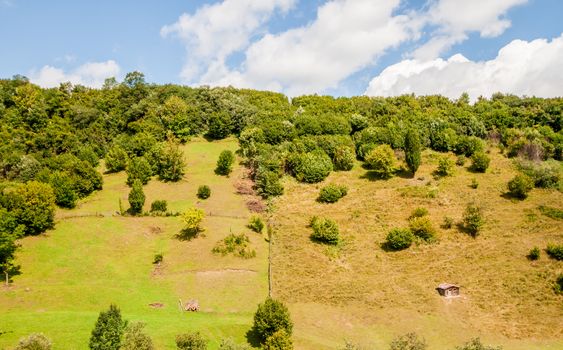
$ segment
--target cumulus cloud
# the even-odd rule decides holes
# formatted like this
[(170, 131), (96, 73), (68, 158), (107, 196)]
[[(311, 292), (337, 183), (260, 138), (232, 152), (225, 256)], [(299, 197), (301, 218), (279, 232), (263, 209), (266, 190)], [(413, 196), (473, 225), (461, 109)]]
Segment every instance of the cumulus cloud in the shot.
[(530, 41), (515, 40), (500, 49), (496, 58), (488, 61), (473, 62), (458, 53), (446, 60), (439, 58), (425, 61), (414, 59), (404, 60), (388, 67), (379, 75), (371, 80), (365, 94), (372, 96), (391, 96), (412, 93), (421, 95), (440, 94), (452, 98), (458, 98), (463, 92), (467, 92), (473, 101), (480, 96), (489, 96), (496, 92), (505, 92), (523, 95), (545, 97), (563, 96), (563, 71), (560, 66), (563, 61), (563, 34), (551, 40), (541, 39)]
[(251, 38), (257, 33), (276, 11), (286, 12), (294, 6), (296, 0), (224, 0), (223, 2), (210, 5), (205, 5), (197, 10), (193, 15), (187, 14), (182, 14), (176, 23), (162, 27), (161, 32), (162, 37), (175, 36), (181, 39), (186, 46), (188, 57), (180, 76), (185, 80), (191, 82), (205, 72), (207, 68), (211, 70), (221, 69), (225, 68), (225, 61), (232, 53), (242, 50), (248, 46)]
[(40, 86), (49, 88), (58, 86), (61, 82), (70, 82), (76, 85), (82, 85), (97, 88), (102, 86), (106, 78), (118, 76), (120, 69), (119, 65), (114, 60), (110, 60), (103, 62), (89, 62), (84, 64), (69, 72), (66, 72), (62, 69), (47, 65), (38, 70), (30, 71), (30, 81)]

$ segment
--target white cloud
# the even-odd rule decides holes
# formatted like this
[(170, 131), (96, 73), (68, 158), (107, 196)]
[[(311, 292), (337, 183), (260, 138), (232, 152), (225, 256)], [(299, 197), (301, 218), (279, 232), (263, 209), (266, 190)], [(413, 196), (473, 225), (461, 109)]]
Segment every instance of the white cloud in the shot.
[(473, 101), (480, 95), (489, 96), (497, 91), (522, 95), (545, 97), (563, 96), (563, 71), (560, 66), (563, 61), (563, 34), (553, 40), (539, 39), (528, 42), (520, 40), (513, 41), (499, 50), (497, 57), (489, 61), (475, 62), (469, 60), (459, 54), (452, 56), (448, 60), (438, 59), (423, 61), (415, 59), (402, 61), (388, 67), (378, 76), (371, 80), (365, 94), (373, 96), (391, 96), (412, 93), (421, 95), (440, 94), (452, 98), (456, 98), (467, 91)]
[(162, 27), (161, 32), (162, 36), (174, 35), (180, 38), (186, 46), (188, 57), (181, 74), (182, 78), (190, 82), (200, 76), (208, 64), (212, 70), (214, 66), (224, 66), (226, 58), (233, 53), (243, 49), (249, 45), (251, 37), (257, 33), (273, 14), (276, 11), (287, 12), (294, 4), (296, 0), (224, 0), (223, 2), (212, 5), (205, 5), (197, 10), (193, 15), (183, 13), (175, 24)]
[(419, 15), (427, 24), (438, 27), (432, 33), (432, 38), (426, 43), (413, 52), (413, 57), (419, 59), (432, 59), (437, 57), (455, 44), (459, 43), (467, 39), (467, 32), (479, 32), (481, 37), (488, 38), (498, 36), (510, 27), (511, 23), (505, 16), (508, 10), (515, 6), (525, 4), (529, 0), (439, 0), (432, 3), (428, 11)]
[(393, 11), (399, 6), (400, 0), (377, 1), (367, 0), (334, 0), (326, 3), (318, 9), (317, 18), (311, 23), (305, 26), (289, 30), (277, 35), (267, 34), (249, 47), (246, 51), (246, 59), (241, 69), (229, 72), (225, 67), (213, 67), (201, 78), (201, 83), (216, 85), (232, 85), (282, 90), (290, 95), (319, 92), (331, 87), (336, 87), (339, 82), (355, 72), (371, 64), (387, 50), (415, 36), (414, 27), (419, 23), (404, 15), (393, 15)]
[(44, 66), (37, 71), (35, 70), (30, 72), (30, 81), (43, 87), (55, 87), (64, 82), (70, 82), (76, 85), (78, 84), (91, 87), (98, 88), (102, 86), (105, 79), (110, 77), (114, 77), (118, 75), (120, 71), (119, 65), (114, 60), (110, 60), (103, 62), (88, 62), (67, 73), (62, 69), (47, 65)]

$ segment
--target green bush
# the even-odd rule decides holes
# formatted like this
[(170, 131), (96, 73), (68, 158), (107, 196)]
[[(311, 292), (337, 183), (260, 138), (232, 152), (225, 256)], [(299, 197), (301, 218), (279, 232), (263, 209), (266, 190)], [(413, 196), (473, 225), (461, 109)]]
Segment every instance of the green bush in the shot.
[(392, 176), (397, 167), (396, 164), (397, 160), (393, 151), (391, 147), (387, 144), (383, 144), (376, 147), (372, 150), (367, 155), (365, 159), (366, 167), (369, 169), (379, 177), (382, 178), (388, 178)]
[(513, 197), (521, 199), (527, 198), (528, 192), (532, 190), (534, 186), (532, 179), (526, 175), (522, 174), (518, 174), (511, 180), (508, 183), (509, 194)]
[(560, 184), (563, 171), (559, 162), (555, 160), (550, 160), (542, 162), (522, 161), (517, 162), (517, 166), (521, 172), (528, 176), (533, 180), (535, 187), (544, 188), (557, 188)]
[(409, 220), (415, 218), (423, 217), (428, 215), (429, 213), (427, 209), (423, 207), (419, 207), (415, 208), (409, 217)]
[(255, 250), (251, 249), (250, 245), (250, 241), (247, 235), (243, 234), (236, 235), (234, 234), (229, 234), (227, 237), (219, 241), (212, 250), (213, 254), (214, 253), (220, 254), (224, 256), (231, 253), (236, 256), (244, 258), (252, 258), (256, 256)]
[(482, 344), (479, 338), (475, 338), (461, 346), (457, 347), (456, 346), (456, 350), (502, 350), (501, 346), (498, 347), (490, 346)]
[(74, 189), (74, 183), (72, 178), (66, 173), (55, 171), (50, 177), (49, 183), (53, 189), (55, 196), (55, 201), (58, 206), (71, 209), (75, 207), (78, 196)]
[(415, 333), (407, 333), (407, 334), (397, 337), (391, 342), (390, 346), (390, 350), (423, 350), (427, 349), (427, 345), (424, 339), (420, 339)]
[(484, 224), (484, 220), (481, 208), (473, 204), (468, 204), (464, 212), (463, 217), (463, 224), (464, 228), (468, 233), (474, 237), (478, 235), (481, 229)]
[(91, 166), (95, 168), (99, 165), (99, 158), (98, 156), (91, 146), (85, 146), (80, 148), (76, 154), (77, 158), (83, 161), (84, 161), (88, 162)]
[(454, 162), (449, 157), (445, 156), (440, 158), (438, 162), (438, 166), (435, 172), (436, 175), (444, 177), (447, 176), (452, 176), (454, 172)]
[(391, 250), (395, 250), (396, 251), (405, 249), (411, 246), (414, 240), (414, 236), (410, 229), (406, 228), (395, 228), (388, 232), (384, 246)]
[(368, 118), (362, 115), (358, 114), (353, 114), (350, 118), (350, 124), (354, 133), (362, 130), (368, 127), (369, 126), (369, 122)]
[(417, 131), (411, 128), (407, 132), (405, 136), (405, 158), (408, 168), (414, 176), (420, 165), (421, 161), (421, 153), (422, 147), (419, 134)]
[(477, 189), (479, 186), (479, 184), (476, 178), (472, 178), (470, 186), (473, 189)]
[(145, 196), (143, 190), (141, 181), (138, 179), (136, 179), (133, 184), (132, 188), (129, 194), (128, 199), (130, 206), (130, 210), (132, 214), (137, 214), (141, 213), (145, 202)]
[(50, 185), (35, 181), (31, 181), (24, 184), (18, 184), (13, 191), (5, 193), (5, 203), (2, 203), (11, 213), (19, 225), (23, 225), (26, 235), (36, 235), (54, 227), (55, 205), (55, 195)]
[(409, 220), (409, 227), (411, 231), (415, 236), (420, 238), (428, 242), (431, 242), (435, 240), (436, 231), (432, 224), (431, 220), (426, 216), (422, 217), (415, 217)]
[(52, 344), (50, 340), (44, 335), (39, 333), (34, 333), (24, 338), (20, 339), (14, 350), (49, 350), (52, 348)]
[(161, 181), (165, 181), (176, 182), (182, 179), (185, 173), (185, 169), (186, 165), (184, 159), (184, 155), (177, 144), (172, 142), (168, 142), (157, 155), (156, 164), (156, 173)]
[(464, 166), (466, 161), (466, 157), (464, 155), (460, 155), (456, 158), (456, 162), (455, 162), (457, 166)]
[(167, 210), (167, 201), (165, 200), (156, 200), (151, 203), (151, 207), (150, 211), (153, 212), (166, 212)]
[(122, 320), (121, 313), (118, 307), (112, 304), (108, 310), (100, 312), (99, 316), (90, 337), (89, 348), (93, 350), (116, 350), (120, 349), (121, 344), (124, 332), (127, 325), (127, 321)]
[(280, 329), (267, 338), (263, 346), (263, 350), (293, 350), (293, 344), (291, 338), (284, 329)]
[(489, 166), (490, 162), (490, 158), (483, 152), (475, 152), (471, 157), (472, 164), (470, 168), (474, 171), (483, 173), (486, 172), (486, 171)]
[(347, 186), (343, 185), (329, 184), (321, 188), (317, 201), (325, 203), (334, 203), (347, 194), (348, 190)]
[(130, 324), (126, 327), (122, 343), (120, 350), (155, 350), (152, 340), (143, 330), (146, 324), (138, 322)]
[(127, 182), (126, 180), (127, 185), (132, 186), (136, 179), (140, 180), (143, 185), (146, 185), (149, 181), (153, 173), (152, 167), (149, 163), (146, 158), (142, 157), (136, 157), (131, 160), (128, 165), (127, 170)]
[(264, 222), (262, 220), (259, 216), (252, 216), (250, 219), (249, 223), (247, 226), (253, 231), (257, 233), (261, 233), (263, 230), (265, 226)]
[(456, 154), (462, 154), (469, 157), (478, 152), (482, 152), (484, 148), (483, 141), (477, 137), (473, 136), (467, 136), (463, 135), (458, 137), (456, 145), (454, 150)]
[(225, 150), (221, 152), (217, 162), (215, 172), (220, 175), (227, 175), (231, 173), (232, 171), (232, 167), (234, 163), (235, 159), (234, 153), (229, 150)]
[(280, 181), (280, 177), (278, 173), (274, 171), (269, 170), (264, 167), (259, 167), (256, 173), (255, 178), (255, 182), (258, 194), (265, 198), (282, 195), (284, 191), (284, 188)]
[(222, 339), (219, 345), (219, 350), (251, 350), (250, 346), (246, 344), (238, 344), (234, 342), (231, 338), (225, 338), (227, 339)]
[(189, 208), (181, 215), (181, 219), (184, 225), (182, 231), (178, 234), (178, 238), (183, 239), (190, 239), (196, 236), (205, 229), (200, 225), (205, 216), (204, 210), (197, 208)]
[(563, 274), (559, 274), (554, 284), (554, 290), (556, 294), (563, 294)]
[(163, 260), (163, 255), (162, 253), (158, 253), (157, 255), (156, 253), (153, 259), (153, 264), (158, 264), (162, 262)]
[(548, 243), (547, 246), (546, 251), (549, 256), (554, 259), (559, 260), (563, 260), (563, 244), (558, 244)]
[(176, 345), (179, 350), (206, 350), (208, 341), (198, 332), (191, 332), (193, 333), (188, 333), (176, 335), (175, 339)]
[(202, 185), (198, 187), (197, 196), (200, 199), (205, 199), (209, 198), (211, 194), (211, 190), (209, 186), (205, 185)]
[(221, 111), (212, 115), (208, 119), (208, 128), (207, 137), (217, 140), (226, 138), (231, 133), (232, 129), (232, 118), (226, 110), (221, 110)]
[(314, 183), (322, 181), (328, 176), (333, 169), (333, 165), (331, 160), (325, 152), (321, 150), (316, 150), (314, 151), (300, 155), (298, 163), (294, 170), (296, 178), (300, 181), (308, 183)]
[(336, 223), (332, 219), (314, 217), (311, 221), (311, 225), (313, 232), (311, 238), (317, 241), (329, 244), (337, 244), (339, 240), (339, 229)]
[(355, 153), (353, 149), (349, 147), (345, 146), (341, 146), (336, 149), (333, 159), (334, 170), (341, 171), (348, 171), (352, 169), (354, 165), (355, 159)]
[(264, 303), (258, 305), (254, 318), (253, 330), (263, 344), (267, 339), (280, 330), (284, 330), (288, 336), (291, 336), (293, 327), (288, 308), (281, 302), (271, 298), (267, 298)]
[(544, 215), (553, 219), (559, 220), (563, 220), (563, 210), (557, 208), (541, 205), (538, 208), (540, 212)]
[(454, 223), (454, 222), (453, 218), (446, 216), (445, 218), (444, 216), (443, 222), (441, 226), (442, 228), (447, 229), (451, 229), (453, 227)]
[(540, 251), (539, 247), (536, 246), (531, 249), (528, 254), (527, 257), (529, 260), (538, 260), (540, 256)]

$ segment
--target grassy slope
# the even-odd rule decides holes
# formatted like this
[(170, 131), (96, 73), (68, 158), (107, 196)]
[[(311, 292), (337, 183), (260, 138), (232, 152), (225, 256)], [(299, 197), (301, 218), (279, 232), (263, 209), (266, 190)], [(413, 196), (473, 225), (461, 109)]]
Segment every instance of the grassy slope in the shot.
[[(127, 207), (127, 189), (124, 173), (104, 175), (104, 190), (86, 199), (77, 209), (59, 212), (56, 229), (42, 236), (24, 238), (18, 258), (23, 272), (9, 289), (0, 288), (0, 330), (9, 332), (0, 337), (0, 348), (14, 345), (21, 336), (34, 332), (43, 332), (54, 341), (56, 349), (72, 349), (85, 348), (99, 311), (114, 303), (120, 306), (124, 317), (132, 321), (143, 321), (159, 348), (174, 348), (174, 335), (189, 330), (201, 330), (204, 335), (215, 340), (210, 345), (215, 348), (218, 339), (230, 336), (242, 342), (251, 324), (256, 305), (267, 295), (267, 245), (261, 237), (254, 233), (248, 233), (257, 252), (257, 258), (248, 260), (212, 255), (211, 249), (217, 241), (231, 232), (249, 232), (245, 227), (249, 214), (241, 197), (235, 194), (232, 182), (242, 173), (238, 165), (230, 178), (217, 176), (213, 172), (216, 160), (223, 149), (237, 149), (236, 140), (230, 139), (211, 143), (201, 140), (190, 142), (184, 149), (188, 165), (186, 177), (178, 183), (163, 183), (153, 179), (145, 188), (147, 210), (154, 199), (167, 199), (171, 210), (181, 211), (195, 204), (207, 212), (205, 237), (186, 242), (177, 241), (173, 236), (182, 228), (178, 217), (161, 218), (150, 217), (130, 218), (111, 216), (118, 208), (119, 197)], [(184, 301), (194, 298), (199, 300), (202, 312), (197, 313), (181, 313), (177, 306), (179, 297)], [(200, 184), (209, 184), (213, 196), (199, 204), (195, 194)], [(151, 263), (154, 253), (164, 253), (164, 263), (156, 274)], [(159, 309), (149, 308), (148, 303), (163, 302), (166, 307)], [(100, 213), (105, 217), (70, 217)]]
[[(562, 263), (547, 258), (544, 252), (538, 262), (530, 262), (524, 257), (534, 245), (545, 248), (547, 241), (563, 241), (563, 222), (547, 218), (539, 213), (537, 206), (543, 204), (561, 208), (562, 196), (558, 191), (534, 189), (526, 201), (513, 201), (502, 196), (507, 182), (515, 173), (510, 161), (493, 150), (491, 167), (486, 174), (475, 174), (462, 167), (457, 167), (455, 176), (434, 181), (431, 173), (437, 165), (436, 154), (428, 151), (424, 153), (423, 164), (415, 178), (397, 177), (386, 181), (366, 179), (366, 172), (358, 165), (350, 172), (333, 173), (325, 182), (345, 183), (349, 186), (349, 194), (335, 204), (321, 204), (314, 201), (322, 184), (306, 185), (286, 178), (286, 194), (276, 201), (276, 213), (272, 219), (276, 226), (273, 261), (274, 271), (274, 295), (289, 303), (295, 323), (295, 341), (298, 348), (319, 349), (339, 348), (348, 339), (371, 348), (386, 348), (390, 340), (398, 334), (414, 331), (426, 338), (431, 349), (449, 349), (477, 335), (488, 342), (505, 345), (506, 349), (563, 349), (563, 310), (561, 297), (555, 296), (551, 288), (556, 275), (563, 272)], [(396, 226), (406, 226), (409, 213), (418, 206), (426, 207), (439, 232), (439, 244), (414, 246), (402, 252), (384, 252), (379, 246), (389, 229)], [(475, 240), (455, 228), (448, 230), (439, 228), (445, 215), (460, 221), (466, 202), (475, 201), (484, 207), (487, 223), (479, 237)], [(309, 241), (310, 229), (306, 227), (311, 215), (321, 215), (333, 218), (339, 223), (344, 242), (340, 248), (332, 249)], [(434, 289), (441, 281), (461, 284), (462, 298), (447, 301), (438, 296)], [(399, 190), (407, 186), (421, 186), (416, 189), (437, 188), (437, 198), (421, 198), (401, 195)], [(469, 187), (473, 177), (480, 183), (477, 190)]]

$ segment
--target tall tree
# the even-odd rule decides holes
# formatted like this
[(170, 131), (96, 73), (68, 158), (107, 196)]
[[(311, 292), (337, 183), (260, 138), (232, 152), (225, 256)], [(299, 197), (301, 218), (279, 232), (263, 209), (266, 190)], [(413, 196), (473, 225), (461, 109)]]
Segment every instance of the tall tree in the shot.
[(128, 322), (122, 319), (120, 310), (117, 306), (112, 304), (107, 311), (100, 312), (98, 319), (92, 332), (88, 347), (93, 350), (116, 350), (120, 349), (122, 338)]
[(141, 181), (139, 179), (135, 179), (131, 190), (129, 194), (128, 198), (130, 205), (132, 214), (136, 214), (141, 213), (145, 202), (145, 194), (144, 194)]
[(405, 138), (405, 157), (407, 165), (410, 170), (414, 176), (420, 165), (421, 161), (421, 145), (419, 133), (415, 130), (411, 128), (407, 132)]

